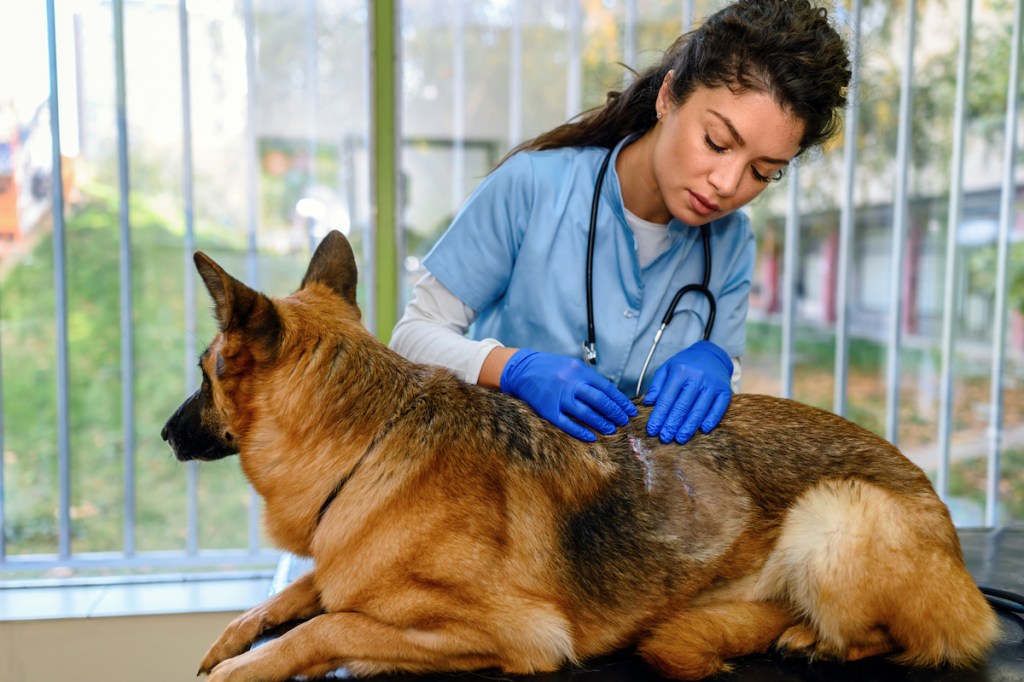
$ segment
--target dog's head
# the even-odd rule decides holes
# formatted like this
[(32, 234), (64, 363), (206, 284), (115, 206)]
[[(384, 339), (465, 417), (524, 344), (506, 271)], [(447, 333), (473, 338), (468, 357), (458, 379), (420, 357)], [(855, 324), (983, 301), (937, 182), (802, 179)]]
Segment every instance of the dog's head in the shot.
[[(286, 327), (286, 301), (275, 301), (247, 286), (230, 275), (206, 254), (198, 251), (193, 258), (197, 269), (211, 296), (219, 331), (200, 358), (202, 382), (198, 390), (179, 407), (163, 427), (162, 436), (170, 445), (178, 460), (216, 460), (239, 452), (243, 431), (249, 422), (248, 405), (244, 398), (252, 393), (249, 386), (260, 372), (275, 364), (280, 355), (288, 351), (290, 335)], [(315, 252), (299, 289), (292, 298), (301, 299), (302, 292), (309, 290), (307, 297), (324, 294), (324, 287), (343, 302), (345, 314), (358, 321), (359, 313), (356, 303), (357, 270), (351, 246), (341, 232), (333, 231), (324, 238)]]

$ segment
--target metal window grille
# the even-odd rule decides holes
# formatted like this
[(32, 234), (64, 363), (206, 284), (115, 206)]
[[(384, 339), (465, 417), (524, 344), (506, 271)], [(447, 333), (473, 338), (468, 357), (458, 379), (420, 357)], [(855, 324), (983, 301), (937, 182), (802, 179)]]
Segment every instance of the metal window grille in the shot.
[[(137, 468), (134, 376), (132, 211), (129, 160), (131, 112), (126, 108), (124, 0), (110, 0), (114, 46), (120, 294), (124, 521), (122, 551), (86, 554), (74, 551), (72, 532), (68, 343), (66, 212), (63, 169), (55, 1), (46, 0), (50, 97), (48, 101), (52, 158), (50, 210), (53, 230), (56, 424), (53, 433), (57, 454), (57, 551), (50, 556), (9, 553), (4, 458), (0, 456), (0, 571), (44, 570), (55, 567), (178, 567), (219, 562), (264, 563), (276, 556), (260, 542), (258, 499), (249, 491), (247, 546), (226, 550), (204, 549), (199, 542), (199, 473), (194, 462), (188, 466), (186, 540), (184, 549), (142, 553), (137, 547)], [(1011, 247), (1020, 236), (1015, 210), (1018, 193), (1016, 161), (1022, 0), (1016, 0), (1005, 22), (1011, 31), (1001, 181), (997, 190), (986, 195), (998, 217), (994, 265), (985, 489), (984, 526), (999, 526), (1006, 387), (1011, 361), (1019, 362), (1020, 349), (1007, 349), (1011, 313)], [(949, 174), (946, 239), (941, 310), (942, 332), (936, 351), (940, 359), (937, 491), (949, 498), (956, 363), (956, 329), (963, 307), (960, 230), (966, 208), (964, 169), (968, 127), (967, 100), (972, 83), (971, 44), (976, 41), (973, 2), (966, 0), (961, 6), (955, 106), (952, 123), (952, 157), (943, 162)], [(872, 6), (864, 0), (839, 3), (854, 63), (841, 156), (841, 182), (836, 186), (838, 250), (835, 260), (833, 410), (842, 415), (850, 414), (850, 351), (855, 335), (851, 325), (852, 288), (859, 259), (856, 237), (859, 215), (874, 208), (857, 204), (858, 182), (864, 181), (858, 142), (864, 92), (875, 86), (864, 79), (862, 25)], [(919, 52), (919, 2), (906, 0), (902, 49), (898, 110), (898, 132), (891, 167), (895, 184), (889, 208), (888, 308), (884, 338), (885, 436), (895, 443), (899, 438), (907, 256), (908, 222), (910, 215), (915, 65)], [(799, 368), (801, 248), (809, 220), (803, 191), (809, 179), (799, 165), (791, 171), (785, 196), (781, 307), (775, 317), (781, 336), (778, 358), (780, 395), (794, 397)], [(190, 48), (188, 3), (180, 0), (177, 8), (180, 50), (182, 182), (185, 323), (183, 343), (188, 391), (196, 387), (194, 361), (197, 354), (195, 291), (190, 255), (197, 245), (196, 227), (192, 79), (195, 66)], [(245, 251), (247, 281), (259, 282), (259, 205), (261, 200), (255, 93), (258, 88), (254, 0), (240, 0), (246, 88), (246, 151), (241, 174), (246, 196)], [(457, 207), (467, 177), (466, 154), (470, 152), (466, 100), (474, 85), (468, 81), (467, 33), (475, 19), (471, 2), (452, 0), (451, 87), (452, 206)], [(495, 29), (508, 32), (508, 108), (503, 138), (492, 143), (507, 149), (529, 136), (524, 123), (524, 103), (531, 99), (524, 62), (531, 18), (523, 0), (513, 0)], [(566, 0), (563, 10), (565, 46), (565, 105), (571, 117), (584, 108), (584, 11), (579, 0)], [(621, 28), (624, 58), (628, 61), (647, 48), (638, 41), (643, 22), (635, 1), (626, 2)], [(306, 85), (308, 157), (316, 158), (322, 95), (313, 76)], [(317, 1), (304, 4), (306, 70), (317, 73)], [(715, 4), (689, 1), (673, 9), (684, 30)], [(0, 453), (4, 452), (4, 406), (19, 398), (0, 393)], [(402, 301), (371, 298), (371, 305), (396, 306)], [(366, 62), (374, 49), (368, 18)], [(3, 338), (0, 334), (0, 373), (4, 372)], [(367, 260), (376, 258), (368, 240)], [(409, 27), (398, 12), (398, 27)], [(402, 187), (390, 188), (399, 197)]]

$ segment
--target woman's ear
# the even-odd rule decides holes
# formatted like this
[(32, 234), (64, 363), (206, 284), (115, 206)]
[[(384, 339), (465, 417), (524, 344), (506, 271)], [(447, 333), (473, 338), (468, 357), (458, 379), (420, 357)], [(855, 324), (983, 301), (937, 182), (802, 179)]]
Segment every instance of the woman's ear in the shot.
[(667, 114), (670, 110), (673, 104), (673, 99), (671, 95), (671, 84), (674, 74), (674, 70), (669, 70), (664, 79), (659, 89), (656, 102), (656, 112), (659, 116)]

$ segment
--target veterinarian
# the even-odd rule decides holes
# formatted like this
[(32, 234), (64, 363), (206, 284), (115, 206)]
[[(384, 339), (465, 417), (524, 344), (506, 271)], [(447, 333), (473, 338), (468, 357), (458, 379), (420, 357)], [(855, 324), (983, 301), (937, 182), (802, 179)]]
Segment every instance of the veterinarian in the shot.
[(544, 418), (581, 440), (592, 441), (637, 416), (634, 394), (653, 407), (645, 430), (662, 441), (686, 442), (698, 428), (706, 433), (718, 424), (738, 383), (755, 252), (749, 218), (738, 210), (780, 179), (794, 159), (838, 133), (851, 71), (844, 43), (823, 10), (804, 0), (740, 0), (708, 18), (699, 28), (677, 39), (659, 64), (642, 73), (621, 93), (610, 93), (605, 104), (518, 146), (483, 180), (423, 262), (428, 272), (416, 285), (409, 305), (393, 332), (391, 347), (411, 360), (449, 367), (464, 380), (499, 389), (526, 401)]

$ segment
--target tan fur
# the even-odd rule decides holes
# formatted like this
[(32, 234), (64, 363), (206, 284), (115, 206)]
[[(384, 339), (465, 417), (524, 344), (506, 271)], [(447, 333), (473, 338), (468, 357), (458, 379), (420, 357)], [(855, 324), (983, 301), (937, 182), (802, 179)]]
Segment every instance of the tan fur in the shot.
[[(315, 558), (315, 570), (233, 622), (205, 656), (200, 667), (213, 680), (284, 680), (296, 675), (320, 675), (341, 665), (356, 674), (499, 668), (510, 673), (549, 671), (630, 645), (666, 675), (693, 680), (727, 669), (726, 660), (776, 647), (791, 654), (845, 660), (886, 653), (911, 666), (970, 665), (982, 658), (996, 636), (996, 620), (965, 569), (953, 523), (923, 473), (888, 443), (843, 419), (797, 403), (764, 396), (737, 395), (719, 427), (684, 446), (661, 444), (644, 433), (648, 408), (629, 426), (591, 446), (564, 435), (515, 399), (460, 382), (445, 370), (414, 365), (388, 351), (363, 328), (355, 306), (355, 264), (346, 240), (335, 232), (321, 244), (299, 291), (286, 298), (268, 299), (248, 290), (200, 253), (196, 262), (213, 297), (221, 330), (203, 356), (204, 386), (171, 417), (163, 433), (180, 459), (216, 459), (239, 451), (244, 472), (264, 499), (268, 533), (283, 549)], [(282, 636), (249, 652), (248, 644), (272, 626), (308, 619)], [(638, 460), (637, 442), (649, 452), (649, 473)]]
[(780, 541), (764, 566), (756, 598), (787, 603), (806, 620), (783, 635), (779, 646), (811, 656), (845, 660), (901, 649), (900, 662), (933, 667), (944, 663), (972, 665), (998, 633), (988, 605), (979, 598), (970, 577), (961, 569), (959, 542), (951, 523), (936, 523), (934, 519), (948, 517), (944, 506), (931, 494), (898, 495), (860, 480), (828, 481), (807, 492), (787, 514)]

